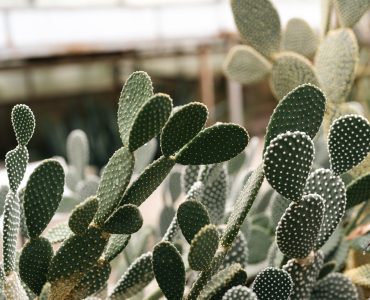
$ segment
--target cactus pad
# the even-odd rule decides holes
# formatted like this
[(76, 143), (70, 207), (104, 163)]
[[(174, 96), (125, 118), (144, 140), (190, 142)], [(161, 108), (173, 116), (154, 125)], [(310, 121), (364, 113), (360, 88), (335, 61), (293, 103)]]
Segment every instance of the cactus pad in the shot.
[(223, 262), (221, 267), (222, 269), (226, 268), (235, 263), (239, 263), (243, 268), (246, 267), (248, 260), (248, 250), (247, 242), (243, 234), (244, 233), (239, 232), (234, 241), (230, 249), (226, 255)]
[(353, 32), (349, 29), (340, 29), (329, 32), (318, 48), (315, 58), (315, 62), (316, 72), (320, 85), (328, 99), (336, 103), (344, 102), (350, 91), (354, 79), (356, 66), (358, 59), (358, 48), (357, 41)]
[(159, 134), (162, 128), (168, 119), (170, 115), (172, 108), (172, 99), (168, 95), (162, 94), (156, 94), (147, 101), (142, 107), (139, 111), (137, 115), (130, 131), (128, 142), (128, 147), (131, 153), (146, 143)]
[(346, 209), (352, 208), (354, 206), (362, 202), (370, 200), (370, 173), (368, 173), (356, 179), (348, 185), (346, 190), (347, 200), (347, 205)]
[(72, 231), (76, 234), (84, 234), (87, 230), (90, 223), (93, 219), (96, 212), (98, 208), (99, 203), (97, 197), (93, 196), (88, 198), (84, 201), (76, 206), (73, 210), (69, 219), (68, 225)]
[(12, 300), (24, 299), (28, 299), (27, 293), (25, 291), (21, 281), (17, 273), (13, 271), (8, 275), (4, 284), (3, 296), (5, 296), (5, 299)]
[(245, 129), (238, 125), (234, 124), (227, 124), (219, 123), (203, 130), (193, 139), (179, 151), (175, 158), (178, 163), (186, 165), (191, 164), (197, 165), (202, 164), (212, 164), (226, 161), (234, 157), (244, 150), (248, 143), (249, 137)]
[(245, 286), (239, 285), (233, 287), (226, 292), (222, 298), (222, 300), (258, 300), (257, 295), (250, 289)]
[(357, 23), (370, 7), (370, 1), (368, 0), (353, 1), (339, 0), (335, 0), (334, 2), (336, 6), (338, 12), (338, 16), (341, 24), (346, 27), (351, 27)]
[(324, 200), (324, 214), (320, 231), (317, 240), (315, 249), (319, 249), (328, 239), (332, 234), (341, 220), (344, 214), (346, 206), (346, 195), (345, 186), (342, 180), (339, 176), (335, 176), (330, 170), (324, 169), (319, 169), (311, 173), (307, 180), (304, 192), (307, 194), (319, 194)]
[(119, 99), (118, 116), (118, 123), (119, 131), (123, 145), (128, 146), (129, 136), (134, 123), (137, 116), (139, 112), (142, 107), (153, 95), (153, 89), (151, 80), (147, 73), (140, 71), (138, 72), (134, 72), (127, 80), (123, 88)]
[(314, 86), (309, 84), (305, 84), (296, 88), (287, 94), (275, 109), (267, 128), (265, 139), (265, 149), (275, 137), (287, 131), (300, 131), (305, 133), (313, 139), (318, 131), (322, 122), (324, 115), (326, 99), (321, 90)]
[(119, 254), (123, 251), (129, 242), (131, 237), (130, 235), (120, 234), (112, 234), (110, 238), (107, 246), (104, 252), (104, 256), (105, 260), (109, 262), (113, 260)]
[(311, 299), (318, 300), (326, 300), (330, 299), (343, 300), (357, 300), (359, 299), (356, 288), (348, 278), (339, 273), (332, 273), (327, 276), (316, 283), (311, 295)]
[(176, 107), (173, 113), (164, 127), (162, 131), (161, 138), (161, 149), (164, 156), (172, 156), (177, 152), (185, 145), (195, 137), (204, 126), (207, 120), (208, 116), (208, 111), (206, 106), (200, 103), (194, 102), (180, 107)]
[(368, 288), (370, 287), (370, 282), (369, 277), (370, 279), (370, 264), (368, 263), (363, 265), (349, 270), (345, 272), (345, 276), (351, 280), (354, 284)]
[(61, 200), (64, 189), (64, 172), (60, 163), (55, 160), (45, 160), (34, 170), (29, 179), (26, 186), (23, 205), (25, 212), (28, 233), (31, 238), (39, 236), (43, 231), (52, 218), (58, 207)]
[(45, 237), (46, 238), (48, 239), (51, 244), (59, 243), (62, 242), (72, 235), (73, 233), (70, 229), (67, 223), (61, 223), (59, 224), (58, 224), (46, 232)]
[(335, 174), (339, 175), (349, 170), (357, 165), (366, 158), (370, 151), (370, 123), (365, 118), (358, 115), (347, 115), (336, 119), (332, 125), (331, 125), (328, 138), (328, 147), (331, 167)]
[(16, 148), (10, 151), (6, 155), (5, 162), (5, 166), (7, 170), (7, 173), (10, 187), (13, 192), (17, 192), (19, 186), (24, 176), (26, 169), (29, 157), (28, 151), (26, 147), (18, 145)]
[(131, 234), (136, 232), (142, 227), (143, 221), (141, 214), (137, 206), (131, 204), (127, 204), (120, 207), (110, 216), (104, 225), (103, 228), (104, 231), (114, 234)]
[(83, 179), (85, 174), (85, 168), (89, 162), (89, 144), (88, 139), (84, 131), (77, 129), (71, 132), (68, 136), (66, 145), (67, 155), (68, 160), (69, 164), (73, 166), (79, 179)]
[(200, 169), (201, 169), (201, 166), (199, 165), (188, 165), (184, 170), (184, 171), (181, 182), (182, 188), (185, 193), (189, 193), (188, 192), (191, 188), (193, 184), (197, 181)]
[[(271, 71), (271, 88), (278, 100), (281, 100), (287, 94), (294, 89), (300, 85), (309, 83), (317, 86), (318, 82), (312, 65), (310, 61), (304, 57), (300, 55), (294, 53), (288, 52), (277, 55)], [(304, 101), (301, 101), (301, 109), (304, 109), (307, 100), (305, 98)], [(307, 103), (308, 105), (311, 103)]]
[(275, 8), (269, 0), (262, 0), (258, 1), (248, 0), (232, 0), (231, 3), (232, 10), (235, 22), (242, 39), (249, 43), (258, 51), (267, 57), (271, 56), (274, 52), (278, 52), (280, 47), (281, 32), (281, 28), (279, 16)]
[(122, 276), (114, 288), (112, 293), (108, 299), (115, 300), (130, 298), (142, 290), (145, 286), (151, 282), (154, 277), (152, 266), (152, 254), (153, 253), (149, 252), (142, 255), (135, 260)]
[(302, 200), (298, 202), (292, 202), (282, 217), (276, 230), (276, 239), (278, 247), (283, 254), (290, 258), (304, 258), (308, 256), (315, 246), (322, 222), (324, 211), (324, 205), (323, 200), (318, 194), (311, 194), (309, 195), (303, 196)]
[(314, 146), (312, 141), (308, 135), (302, 132), (296, 131), (298, 132), (289, 132), (279, 135), (271, 141), (264, 154), (264, 171), (267, 180), (274, 189), (284, 197), (293, 201), (299, 201), (302, 195), (306, 180), (311, 168), (314, 156)]
[(47, 280), (47, 274), (50, 262), (52, 258), (53, 254), (53, 250), (51, 245), (49, 241), (42, 237), (37, 237), (39, 238), (32, 239), (26, 244), (22, 250), (19, 260), (19, 273), (22, 280), (36, 295), (40, 294), (43, 286)]
[(168, 299), (175, 300), (181, 300), (183, 296), (185, 285), (185, 269), (184, 264), (178, 251), (171, 243), (167, 242), (161, 242), (154, 247), (153, 254), (153, 269), (155, 276), (157, 282), (163, 293)]
[(260, 272), (256, 277), (253, 283), (252, 290), (257, 296), (259, 300), (267, 300), (271, 299), (278, 300), (287, 300), (291, 293), (293, 288), (293, 284), (292, 280), (290, 276), (286, 271), (276, 268), (269, 267)]
[(243, 45), (239, 45), (232, 48), (228, 54), (225, 61), (223, 68), (225, 73), (228, 78), (234, 81), (244, 84), (251, 84), (259, 81), (265, 78), (269, 74), (271, 67), (271, 63), (264, 57), (254, 49), (252, 47)]
[(32, 110), (26, 105), (20, 104), (13, 107), (11, 115), (11, 119), (16, 138), (19, 145), (26, 146), (31, 138), (34, 132), (35, 126), (35, 120)]
[(205, 226), (196, 234), (192, 240), (189, 252), (188, 258), (190, 267), (194, 270), (199, 271), (206, 270), (209, 266), (215, 254), (218, 247), (219, 237), (217, 229), (214, 225), (209, 224)]

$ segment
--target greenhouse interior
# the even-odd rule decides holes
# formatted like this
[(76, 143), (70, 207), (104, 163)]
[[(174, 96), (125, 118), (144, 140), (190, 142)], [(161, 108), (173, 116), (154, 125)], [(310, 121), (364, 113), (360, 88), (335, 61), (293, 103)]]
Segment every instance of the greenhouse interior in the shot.
[(370, 0), (0, 0), (0, 300), (164, 300), (370, 300)]

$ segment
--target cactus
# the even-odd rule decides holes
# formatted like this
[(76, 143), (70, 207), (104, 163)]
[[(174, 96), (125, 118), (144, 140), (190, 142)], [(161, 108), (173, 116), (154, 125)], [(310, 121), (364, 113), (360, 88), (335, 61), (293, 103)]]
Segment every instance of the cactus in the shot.
[(368, 188), (370, 185), (370, 174), (366, 174), (354, 180), (346, 187), (346, 191), (347, 203), (346, 209), (348, 209), (352, 208), (352, 207), (370, 199), (370, 189)]
[(334, 2), (338, 12), (340, 22), (343, 26), (347, 27), (351, 27), (360, 20), (360, 19), (364, 14), (370, 7), (370, 2), (367, 0), (363, 0), (354, 2), (342, 0), (335, 0)]
[(257, 296), (253, 291), (246, 287), (241, 285), (239, 285), (233, 287), (226, 292), (222, 298), (222, 300), (258, 300)]

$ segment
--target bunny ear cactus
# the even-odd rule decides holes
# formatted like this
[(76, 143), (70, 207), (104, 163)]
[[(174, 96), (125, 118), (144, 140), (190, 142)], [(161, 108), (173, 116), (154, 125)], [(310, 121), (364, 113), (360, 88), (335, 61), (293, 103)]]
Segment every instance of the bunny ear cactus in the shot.
[(73, 130), (69, 135), (67, 139), (66, 151), (69, 164), (73, 167), (77, 175), (79, 180), (84, 179), (85, 173), (85, 169), (89, 162), (89, 146), (88, 139), (84, 131), (80, 130)]
[(226, 292), (222, 298), (222, 300), (258, 300), (257, 295), (251, 290), (245, 286), (239, 285), (233, 287)]
[(341, 25), (347, 27), (351, 27), (357, 23), (370, 7), (370, 1), (368, 0), (362, 0), (354, 2), (352, 1), (339, 0), (335, 0), (333, 1), (337, 9), (339, 18)]

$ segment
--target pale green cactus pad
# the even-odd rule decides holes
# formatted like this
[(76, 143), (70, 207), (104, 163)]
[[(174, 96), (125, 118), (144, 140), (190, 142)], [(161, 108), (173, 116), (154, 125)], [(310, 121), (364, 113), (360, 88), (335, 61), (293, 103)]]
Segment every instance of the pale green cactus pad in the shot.
[(345, 101), (353, 83), (358, 57), (358, 48), (357, 41), (353, 32), (349, 29), (339, 29), (330, 32), (321, 43), (317, 51), (315, 58), (315, 62), (316, 72), (320, 85), (328, 99), (336, 103), (341, 103)]
[(258, 1), (248, 0), (232, 0), (231, 5), (234, 18), (237, 27), (243, 40), (250, 44), (258, 51), (267, 57), (272, 56), (272, 54), (279, 51), (281, 36), (281, 28), (279, 16), (275, 8), (269, 0), (262, 0)]
[(311, 173), (307, 180), (304, 192), (306, 194), (319, 194), (324, 200), (324, 214), (320, 231), (317, 240), (315, 249), (319, 249), (327, 241), (334, 231), (344, 215), (346, 206), (346, 193), (345, 186), (341, 178), (333, 174), (331, 170), (325, 169), (318, 169)]
[(201, 166), (199, 165), (188, 165), (184, 170), (184, 171), (181, 182), (182, 188), (185, 193), (189, 193), (188, 192), (191, 188), (193, 184), (197, 181), (200, 169), (201, 169)]
[(309, 135), (313, 139), (318, 131), (322, 122), (324, 116), (326, 100), (324, 95), (320, 89), (310, 84), (304, 84), (289, 92), (278, 105), (275, 109), (271, 117), (266, 131), (265, 142), (265, 149), (275, 137), (287, 131), (301, 131)]
[(195, 165), (220, 163), (221, 162), (226, 161), (234, 157), (244, 150), (248, 143), (249, 137), (245, 129), (238, 125), (234, 124), (228, 124), (218, 123), (203, 130), (177, 153), (175, 158), (176, 162), (186, 165), (191, 164)]
[(305, 20), (297, 18), (293, 18), (288, 21), (282, 39), (282, 48), (287, 51), (292, 51), (302, 55), (308, 58), (313, 57), (317, 49), (319, 40), (315, 32)]
[(245, 284), (247, 279), (247, 275), (244, 269), (238, 264), (234, 264), (229, 267), (219, 272), (212, 277), (208, 283), (204, 288), (197, 299), (200, 300), (221, 300), (223, 296), (228, 290), (234, 286), (243, 285)]
[(346, 189), (347, 200), (347, 204), (346, 209), (349, 209), (361, 203), (362, 202), (368, 201), (370, 198), (370, 173), (368, 173), (356, 179), (349, 184)]
[(11, 115), (11, 119), (16, 138), (19, 145), (26, 146), (31, 138), (34, 132), (35, 126), (35, 120), (32, 110), (26, 105), (20, 104), (13, 107)]
[(368, 263), (363, 265), (349, 270), (345, 272), (345, 276), (351, 280), (354, 284), (365, 287), (369, 288), (370, 286), (370, 282), (369, 278), (370, 272), (370, 264)]
[(141, 228), (143, 223), (143, 219), (141, 214), (137, 206), (131, 204), (127, 204), (118, 208), (108, 219), (103, 226), (103, 230), (112, 234), (131, 234), (137, 232)]
[(264, 170), (266, 178), (270, 185), (279, 193), (286, 198), (293, 201), (299, 201), (303, 193), (304, 186), (312, 165), (314, 154), (314, 146), (312, 141), (308, 135), (302, 132), (297, 131), (295, 132), (289, 132), (279, 135), (271, 141), (264, 154)]
[(24, 176), (26, 169), (29, 157), (28, 151), (25, 146), (18, 145), (16, 148), (10, 151), (6, 154), (5, 163), (6, 168), (10, 187), (13, 192), (17, 192), (19, 186)]
[[(304, 57), (298, 54), (291, 52), (283, 52), (276, 56), (271, 72), (271, 87), (277, 99), (280, 100), (292, 90), (300, 85), (309, 83), (317, 86), (318, 82), (312, 65), (310, 61)], [(301, 101), (302, 108), (304, 108), (306, 103)]]
[(67, 157), (69, 164), (75, 168), (77, 175), (79, 179), (83, 179), (85, 175), (85, 169), (89, 162), (89, 144), (88, 139), (84, 131), (76, 129), (71, 132), (68, 136), (66, 145), (66, 149)]
[(322, 198), (318, 194), (305, 195), (299, 202), (292, 202), (282, 217), (276, 230), (276, 238), (277, 244), (281, 252), (289, 258), (297, 258), (301, 259), (307, 257), (314, 248), (316, 244), (316, 242), (321, 226), (324, 213), (324, 203)]
[(177, 300), (181, 300), (183, 296), (185, 285), (185, 267), (180, 254), (176, 248), (171, 243), (167, 242), (161, 242), (154, 247), (153, 254), (153, 269), (155, 276), (157, 282), (163, 293), (168, 299)]
[(12, 300), (24, 299), (28, 299), (27, 293), (25, 291), (22, 285), (22, 283), (18, 275), (15, 271), (13, 271), (7, 276), (7, 280), (4, 283), (3, 297), (4, 295), (6, 300), (7, 299)]
[(118, 116), (118, 123), (119, 131), (123, 145), (128, 147), (129, 143), (129, 136), (134, 123), (137, 116), (139, 112), (142, 107), (153, 95), (153, 89), (151, 80), (147, 73), (140, 71), (132, 73), (124, 85), (119, 99)]
[(158, 159), (149, 165), (140, 175), (130, 186), (125, 193), (121, 200), (119, 205), (121, 206), (125, 204), (133, 204), (139, 206), (149, 197), (166, 177), (175, 164), (175, 161), (170, 158), (162, 156)]
[(206, 209), (203, 204), (195, 200), (187, 200), (180, 205), (177, 211), (177, 221), (183, 234), (185, 238), (188, 242), (190, 244), (195, 236), (202, 228), (210, 223), (210, 218)]
[(159, 134), (162, 128), (168, 119), (171, 113), (172, 109), (172, 99), (168, 95), (162, 94), (156, 94), (147, 101), (142, 107), (139, 111), (131, 128), (128, 141), (129, 149), (132, 152), (139, 148), (141, 146), (148, 142), (153, 138)]
[(283, 266), (283, 270), (287, 271), (291, 277), (293, 284), (293, 290), (290, 296), (290, 300), (295, 300), (310, 299), (311, 294), (315, 284), (317, 278), (324, 263), (323, 260), (323, 255), (321, 251), (318, 251), (313, 258), (313, 262), (306, 264), (300, 265), (295, 259), (289, 260), (287, 264)]
[(228, 219), (225, 231), (222, 237), (221, 244), (225, 247), (230, 247), (237, 235), (245, 219), (262, 184), (264, 178), (263, 169), (260, 165), (252, 174), (247, 181), (242, 190), (235, 204), (232, 212)]
[(130, 298), (142, 290), (145, 286), (151, 282), (154, 277), (152, 266), (152, 254), (153, 253), (149, 252), (142, 255), (136, 259), (122, 276), (114, 288), (113, 292), (109, 297), (110, 300), (117, 300)]
[(331, 125), (328, 137), (328, 145), (331, 168), (335, 174), (339, 175), (351, 169), (363, 161), (370, 152), (370, 122), (363, 117), (358, 115), (346, 115), (335, 120), (333, 124)]
[(293, 287), (293, 283), (291, 278), (289, 274), (284, 270), (272, 267), (268, 267), (259, 273), (256, 277), (253, 283), (252, 290), (257, 296), (259, 300), (268, 300), (272, 299), (277, 300), (287, 300), (292, 292)]
[(76, 234), (84, 234), (87, 230), (89, 225), (93, 219), (96, 212), (98, 208), (99, 202), (98, 198), (94, 196), (88, 198), (84, 201), (76, 206), (73, 210), (69, 219), (68, 224), (71, 230)]
[(341, 25), (347, 27), (351, 27), (357, 23), (370, 7), (370, 1), (368, 0), (351, 1), (341, 0), (334, 0), (338, 13), (338, 15)]
[(204, 127), (208, 117), (208, 111), (206, 106), (200, 103), (193, 102), (183, 106), (176, 107), (162, 131), (161, 136), (161, 149), (164, 156), (172, 156), (177, 152), (196, 136), (199, 132)]
[(257, 295), (250, 289), (245, 286), (239, 285), (233, 287), (226, 292), (222, 298), (222, 300), (258, 300)]
[(248, 264), (255, 264), (260, 263), (266, 259), (269, 249), (273, 241), (271, 234), (267, 229), (257, 225), (252, 224), (250, 231), (250, 236), (247, 236), (248, 238), (247, 242), (249, 246), (248, 247)]
[(316, 283), (311, 295), (311, 299), (316, 300), (326, 300), (330, 299), (343, 300), (357, 300), (359, 299), (356, 287), (353, 284), (348, 278), (339, 273), (331, 273), (324, 278), (320, 280)]
[(263, 56), (253, 48), (249, 46), (241, 45), (237, 45), (232, 48), (228, 54), (225, 60), (223, 68), (225, 73), (228, 78), (234, 81), (244, 84), (250, 84), (255, 83), (263, 79), (270, 73), (271, 67), (271, 63)]
[(67, 223), (61, 223), (56, 225), (47, 231), (44, 237), (48, 239), (50, 243), (54, 244), (62, 242), (72, 235), (73, 233), (69, 227)]
[(203, 227), (194, 237), (191, 242), (191, 244), (188, 257), (189, 265), (193, 270), (198, 271), (206, 270), (209, 266), (215, 254), (218, 247), (219, 239), (219, 235), (215, 225), (210, 224)]
[(49, 265), (53, 255), (53, 250), (52, 246), (48, 240), (42, 237), (37, 237), (39, 238), (32, 239), (26, 244), (22, 250), (19, 260), (19, 274), (22, 280), (36, 295), (40, 294), (43, 287), (47, 280), (47, 276)]
[(39, 236), (44, 230), (52, 218), (56, 211), (62, 198), (64, 187), (64, 172), (60, 163), (55, 160), (45, 160), (35, 169), (28, 180), (25, 191), (23, 204), (24, 208), (28, 233), (31, 238)]
[(118, 254), (120, 254), (125, 248), (129, 242), (131, 237), (130, 235), (120, 234), (113, 234), (109, 239), (108, 245), (107, 246), (104, 252), (104, 256), (105, 260), (109, 262), (116, 258)]
[(99, 200), (99, 207), (95, 215), (94, 220), (98, 225), (102, 225), (115, 209), (122, 197), (131, 178), (134, 165), (134, 159), (133, 155), (126, 147), (122, 147), (113, 154), (104, 170), (99, 187), (97, 192), (97, 196)]
[(75, 190), (81, 200), (82, 201), (91, 196), (96, 195), (99, 186), (100, 178), (96, 176), (89, 176), (84, 180), (77, 183)]
[(246, 239), (243, 234), (242, 232), (239, 232), (234, 241), (230, 249), (226, 255), (223, 262), (221, 267), (222, 269), (226, 268), (235, 263), (239, 263), (244, 269), (247, 265), (248, 259), (248, 253), (249, 251)]

